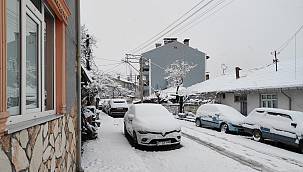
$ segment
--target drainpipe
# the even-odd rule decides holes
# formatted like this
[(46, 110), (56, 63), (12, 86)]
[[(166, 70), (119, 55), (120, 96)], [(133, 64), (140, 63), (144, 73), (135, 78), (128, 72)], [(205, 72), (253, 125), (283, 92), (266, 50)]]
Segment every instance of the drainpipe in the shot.
[(76, 171), (79, 172), (83, 172), (84, 170), (82, 169), (81, 162), (81, 62), (80, 43), (80, 34), (81, 30), (80, 19), (80, 0), (76, 0), (76, 10), (77, 14), (76, 25), (78, 31), (76, 32), (77, 34), (77, 53), (76, 57), (77, 65), (77, 72), (76, 76), (77, 76), (76, 80), (77, 84), (77, 102), (78, 106), (77, 129), (78, 138), (76, 141)]
[(292, 100), (290, 96), (288, 95), (281, 89), (281, 93), (287, 97), (289, 101), (289, 110), (292, 110), (291, 103), (292, 105)]

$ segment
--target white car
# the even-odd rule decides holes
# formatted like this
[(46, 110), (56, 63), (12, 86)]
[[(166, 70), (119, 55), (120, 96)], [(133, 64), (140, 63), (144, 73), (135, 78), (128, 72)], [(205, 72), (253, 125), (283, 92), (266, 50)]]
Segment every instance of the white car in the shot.
[(180, 144), (181, 138), (181, 126), (178, 122), (166, 108), (159, 104), (132, 104), (127, 112), (124, 117), (124, 132), (125, 136), (133, 138), (135, 146), (138, 145), (153, 146), (172, 145), (176, 145)]
[(124, 117), (125, 114), (128, 110), (128, 105), (125, 99), (111, 99), (109, 102), (109, 104), (108, 115), (113, 116), (119, 116)]
[(200, 106), (197, 110), (196, 115), (197, 116), (195, 121), (197, 127), (205, 126), (213, 128), (220, 129), (220, 131), (225, 133), (228, 132), (241, 132), (242, 128), (241, 125), (243, 122), (245, 117), (239, 112), (235, 109), (229, 106), (221, 104), (205, 104)]
[(292, 111), (274, 108), (256, 108), (248, 115), (243, 124), (244, 129), (246, 133), (252, 134), (255, 141), (261, 141), (264, 139), (268, 139), (276, 141), (292, 146), (299, 148), (300, 152), (303, 153), (303, 112)]

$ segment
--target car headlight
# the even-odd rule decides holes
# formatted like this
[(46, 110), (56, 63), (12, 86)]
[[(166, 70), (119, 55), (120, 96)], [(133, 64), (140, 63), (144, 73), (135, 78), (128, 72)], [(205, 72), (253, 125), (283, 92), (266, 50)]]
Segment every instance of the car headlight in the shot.
[(138, 130), (138, 133), (143, 134), (148, 134), (148, 131), (142, 130)]

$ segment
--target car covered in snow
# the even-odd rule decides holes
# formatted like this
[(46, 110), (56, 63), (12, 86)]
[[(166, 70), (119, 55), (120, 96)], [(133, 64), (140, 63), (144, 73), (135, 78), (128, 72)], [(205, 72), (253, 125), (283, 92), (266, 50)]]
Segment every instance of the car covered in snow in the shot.
[(180, 144), (181, 138), (181, 126), (177, 120), (173, 116), (166, 108), (159, 104), (132, 104), (127, 112), (124, 117), (124, 132), (125, 136), (133, 139), (135, 145), (155, 146), (170, 145), (176, 145)]
[(221, 104), (203, 104), (197, 109), (195, 122), (198, 127), (204, 126), (213, 128), (220, 129), (220, 131), (225, 133), (228, 132), (240, 132), (242, 129), (241, 125), (245, 117), (239, 112), (235, 109), (229, 106)]
[(286, 144), (292, 146), (299, 148), (300, 152), (303, 153), (303, 112), (293, 111), (274, 108), (256, 108), (249, 114), (242, 125), (244, 127), (244, 131), (252, 135), (254, 140), (258, 141), (262, 141), (264, 139), (268, 139)]
[(108, 110), (108, 114), (111, 116), (119, 116), (123, 117), (128, 110), (128, 105), (125, 99), (111, 99), (110, 101), (109, 99)]

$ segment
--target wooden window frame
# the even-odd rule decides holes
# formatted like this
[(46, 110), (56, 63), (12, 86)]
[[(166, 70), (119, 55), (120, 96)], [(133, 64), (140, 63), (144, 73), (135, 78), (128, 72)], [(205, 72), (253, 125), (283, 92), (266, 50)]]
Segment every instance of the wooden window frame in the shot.
[[(56, 81), (54, 84), (55, 93), (54, 91), (54, 108), (55, 108), (54, 112), (44, 111), (50, 113), (38, 112), (33, 113), (33, 117), (40, 117), (54, 113), (62, 115), (66, 114), (66, 72), (65, 67), (66, 67), (65, 34), (66, 26), (68, 23), (68, 18), (71, 14), (67, 4), (66, 4), (65, 0), (47, 0), (45, 1), (55, 17), (55, 37), (54, 44), (55, 42), (54, 64), (55, 72), (54, 76)], [(0, 3), (0, 84), (0, 137), (7, 132), (7, 126), (9, 118), (9, 114), (7, 110), (7, 60), (6, 29), (7, 25), (6, 16), (6, 8), (7, 0), (1, 0)], [(44, 79), (40, 79), (40, 85), (43, 86)], [(44, 91), (42, 91), (40, 96), (44, 96)], [(44, 70), (44, 69), (39, 72), (39, 73), (44, 75), (45, 74), (40, 72)], [(24, 118), (18, 122), (24, 120), (29, 120)], [(43, 40), (41, 46), (43, 49)], [(42, 69), (44, 64), (40, 65)], [(28, 116), (26, 115), (18, 115), (21, 116)], [(44, 24), (42, 21), (42, 27)], [(21, 27), (24, 29), (24, 26)]]

